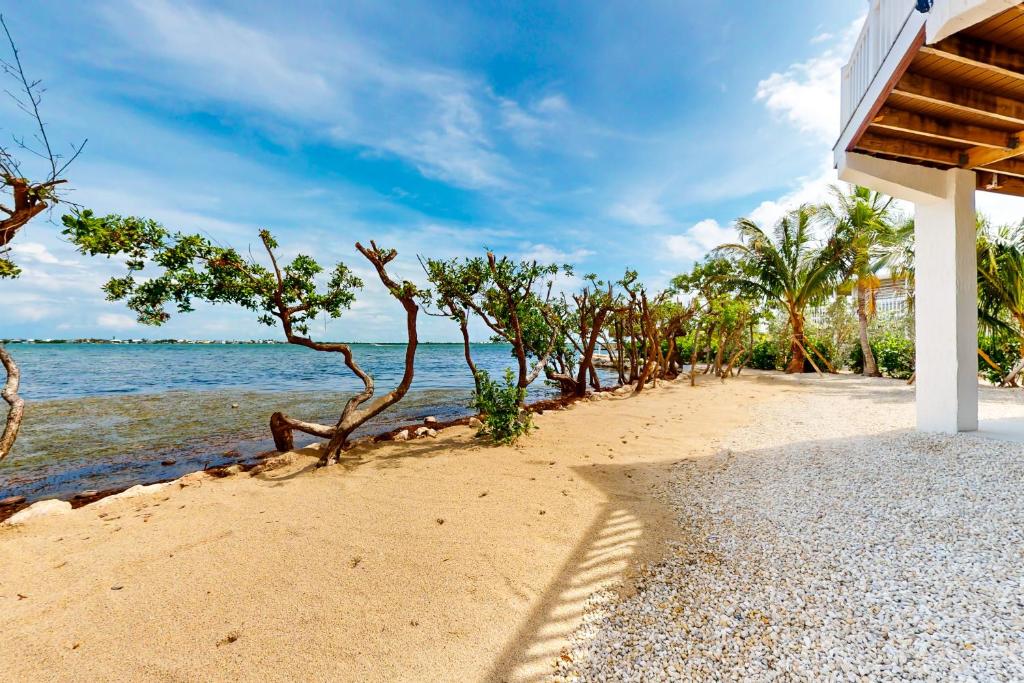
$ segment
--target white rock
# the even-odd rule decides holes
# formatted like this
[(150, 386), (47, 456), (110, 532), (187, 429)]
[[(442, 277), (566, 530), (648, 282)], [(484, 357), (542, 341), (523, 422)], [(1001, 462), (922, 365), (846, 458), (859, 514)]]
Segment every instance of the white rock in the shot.
[(425, 424), (436, 424), (438, 421), (436, 417), (434, 416), (429, 416), (424, 419)]
[(4, 524), (11, 525), (15, 525), (22, 524), (32, 519), (49, 515), (58, 514), (65, 514), (72, 511), (72, 506), (70, 502), (52, 499), (37, 502), (24, 509), (16, 513), (3, 522)]
[(475, 416), (469, 419), (468, 425), (469, 427), (478, 429), (483, 427), (483, 422)]
[(422, 426), (416, 429), (415, 434), (417, 437), (421, 437), (427, 435), (429, 431), (434, 431), (429, 428), (424, 426)]
[(409, 431), (406, 429), (400, 431), (394, 435), (393, 440), (396, 441), (408, 441), (410, 437)]
[(113, 503), (120, 500), (135, 498), (153, 494), (161, 491), (170, 486), (172, 482), (167, 482), (149, 485), (136, 485), (122, 492), (100, 499), (91, 505), (102, 507)]

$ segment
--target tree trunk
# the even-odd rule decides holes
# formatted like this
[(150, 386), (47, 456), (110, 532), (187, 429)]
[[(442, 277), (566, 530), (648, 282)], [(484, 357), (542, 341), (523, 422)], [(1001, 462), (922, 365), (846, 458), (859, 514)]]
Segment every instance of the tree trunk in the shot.
[(25, 402), (18, 394), (20, 382), (20, 372), (14, 360), (3, 345), (0, 345), (0, 360), (6, 372), (7, 377), (0, 395), (9, 405), (8, 413), (4, 429), (0, 437), (0, 460), (4, 459), (11, 451), (16, 440), (23, 419)]
[(460, 320), (460, 329), (463, 337), (464, 353), (465, 359), (473, 377), (476, 391), (480, 392), (480, 380), (478, 376), (478, 372), (472, 357), (471, 352), (470, 337), (468, 329), (468, 315), (463, 315)]
[(805, 322), (802, 314), (795, 311), (790, 311), (790, 318), (792, 329), (793, 340), (791, 346), (791, 359), (786, 369), (787, 374), (803, 373), (805, 366), (805, 358), (802, 347), (804, 344), (804, 326)]
[[(392, 296), (401, 303), (406, 312), (407, 338), (404, 373), (398, 385), (386, 394), (376, 399), (365, 408), (360, 407), (375, 396), (374, 379), (356, 363), (349, 345), (336, 343), (318, 343), (309, 338), (292, 333), (291, 311), (285, 307), (278, 296), (279, 313), (288, 342), (315, 350), (341, 353), (347, 367), (364, 383), (364, 389), (348, 400), (338, 421), (334, 426), (323, 425), (296, 420), (280, 412), (272, 414), (270, 426), (278, 450), (290, 450), (293, 446), (292, 432), (296, 430), (329, 440), (322, 449), (319, 465), (325, 465), (336, 461), (341, 452), (349, 446), (348, 438), (359, 427), (403, 398), (412, 384), (416, 350), (418, 345), (417, 326), (418, 307), (415, 301), (415, 288), (407, 282), (400, 284), (391, 279), (385, 267), (396, 255), (395, 251), (380, 249), (371, 241), (371, 250), (356, 242), (356, 248), (374, 267), (382, 283)], [(278, 272), (278, 287), (283, 286)]]
[(871, 347), (868, 332), (868, 320), (866, 312), (865, 288), (858, 279), (856, 290), (856, 306), (859, 325), (859, 336), (860, 344), (863, 356), (863, 364), (862, 375), (866, 377), (877, 377), (881, 376)]

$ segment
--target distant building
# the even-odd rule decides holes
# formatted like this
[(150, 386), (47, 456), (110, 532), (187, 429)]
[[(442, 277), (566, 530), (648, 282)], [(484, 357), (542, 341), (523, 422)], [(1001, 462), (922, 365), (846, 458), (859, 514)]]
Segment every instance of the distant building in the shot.
[[(889, 317), (903, 316), (909, 313), (910, 305), (910, 299), (913, 294), (906, 278), (883, 278), (875, 293), (875, 315)], [(827, 314), (831, 304), (810, 308), (807, 315), (807, 321), (822, 327), (828, 323)], [(852, 312), (856, 313), (856, 298), (855, 293), (839, 295), (847, 301)]]

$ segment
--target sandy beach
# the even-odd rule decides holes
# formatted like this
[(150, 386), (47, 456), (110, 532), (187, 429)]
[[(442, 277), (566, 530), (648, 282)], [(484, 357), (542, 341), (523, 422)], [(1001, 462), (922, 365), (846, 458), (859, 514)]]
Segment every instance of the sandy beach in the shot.
[(682, 382), (632, 397), (585, 403), (537, 416), (538, 430), (515, 448), (482, 446), (468, 427), (445, 430), (438, 438), (374, 447), (348, 465), (313, 471), (313, 456), (297, 454), (293, 465), (252, 477), (247, 474), (170, 486), (156, 493), (0, 528), (0, 624), (7, 635), (0, 645), (0, 668), (13, 680), (62, 680), (72, 676), (112, 680), (538, 680), (549, 676), (591, 593), (612, 585), (628, 592), (632, 573), (661, 554), (662, 540), (674, 527), (672, 514), (650, 494), (677, 460), (714, 454), (722, 436), (756, 418), (756, 406), (781, 398), (771, 385), (750, 381), (722, 383), (710, 380), (695, 389)]

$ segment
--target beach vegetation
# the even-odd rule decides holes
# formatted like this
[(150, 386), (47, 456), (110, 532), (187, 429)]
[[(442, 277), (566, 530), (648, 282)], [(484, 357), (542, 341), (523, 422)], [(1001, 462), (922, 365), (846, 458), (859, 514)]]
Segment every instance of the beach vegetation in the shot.
[[(259, 237), (265, 256), (263, 263), (232, 248), (220, 246), (202, 235), (171, 232), (153, 220), (113, 215), (97, 216), (87, 209), (64, 215), (64, 234), (83, 254), (123, 257), (129, 272), (124, 276), (111, 278), (103, 287), (110, 301), (123, 301), (143, 324), (161, 325), (171, 317), (171, 307), (179, 313), (192, 312), (195, 301), (236, 305), (254, 312), (262, 324), (279, 326), (288, 342), (314, 351), (339, 354), (347, 368), (362, 381), (363, 390), (348, 398), (336, 423), (328, 425), (299, 420), (277, 411), (270, 418), (270, 428), (278, 451), (292, 450), (294, 431), (328, 440), (320, 453), (320, 465), (334, 462), (350, 445), (349, 437), (360, 426), (401, 400), (412, 385), (417, 344), (417, 300), (423, 295), (411, 282), (393, 280), (386, 267), (398, 256), (396, 250), (381, 248), (371, 240), (369, 248), (357, 242), (354, 248), (373, 266), (383, 286), (405, 311), (407, 341), (403, 375), (396, 386), (379, 396), (372, 376), (359, 365), (349, 344), (314, 340), (310, 332), (311, 321), (322, 315), (338, 319), (353, 303), (364, 282), (345, 264), (339, 262), (328, 273), (314, 258), (300, 254), (285, 264), (278, 258), (278, 242), (268, 230), (260, 230)], [(326, 285), (317, 284), (322, 274), (326, 276)]]
[(482, 425), (480, 432), (498, 444), (512, 444), (533, 428), (532, 414), (523, 407), (526, 391), (518, 386), (518, 380), (511, 368), (507, 368), (501, 380), (493, 380), (486, 371), (480, 370), (477, 377), (477, 388), (474, 392), (472, 407), (480, 412)]
[(834, 201), (821, 205), (821, 213), (834, 235), (845, 235), (849, 242), (852, 258), (848, 271), (846, 284), (852, 290), (858, 322), (859, 343), (863, 360), (863, 376), (881, 376), (870, 342), (869, 322), (876, 312), (876, 294), (882, 283), (878, 273), (887, 265), (889, 253), (885, 247), (893, 241), (893, 199), (864, 187), (854, 185), (845, 190), (833, 185), (831, 189)]
[[(428, 296), (433, 305), (457, 321), (471, 311), (492, 332), (492, 341), (509, 342), (516, 365), (516, 386), (523, 391), (543, 374), (561, 340), (561, 330), (554, 317), (553, 296), (554, 280), (560, 274), (571, 274), (571, 267), (540, 263), (536, 261), (520, 261), (489, 252), (483, 257), (423, 261), (428, 278), (433, 288)], [(466, 345), (467, 362), (476, 382), (479, 377)]]
[[(855, 254), (845, 226), (822, 226), (821, 210), (808, 204), (786, 213), (769, 232), (750, 219), (743, 218), (734, 223), (740, 241), (720, 246), (715, 253), (738, 258), (741, 272), (730, 280), (740, 287), (759, 294), (768, 302), (779, 305), (785, 313), (790, 347), (786, 373), (801, 373), (808, 362), (818, 370), (822, 358), (814, 359), (814, 353), (807, 348), (805, 331), (808, 307), (826, 302), (851, 272)], [(816, 239), (816, 234), (822, 227), (828, 231), (823, 240)]]

